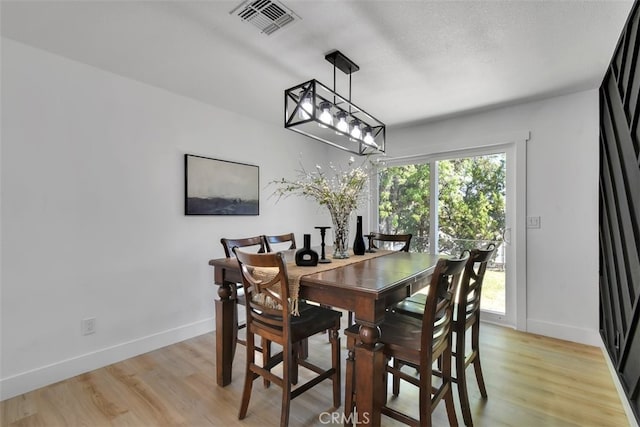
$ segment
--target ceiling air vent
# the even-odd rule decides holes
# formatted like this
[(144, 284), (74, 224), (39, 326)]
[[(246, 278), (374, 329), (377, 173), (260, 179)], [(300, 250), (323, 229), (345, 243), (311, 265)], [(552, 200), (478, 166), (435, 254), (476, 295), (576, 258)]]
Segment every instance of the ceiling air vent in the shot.
[(281, 3), (275, 0), (245, 0), (229, 13), (234, 14), (239, 17), (245, 22), (250, 23), (259, 29), (266, 35), (270, 35), (279, 29), (292, 22), (300, 18), (291, 10), (286, 7)]

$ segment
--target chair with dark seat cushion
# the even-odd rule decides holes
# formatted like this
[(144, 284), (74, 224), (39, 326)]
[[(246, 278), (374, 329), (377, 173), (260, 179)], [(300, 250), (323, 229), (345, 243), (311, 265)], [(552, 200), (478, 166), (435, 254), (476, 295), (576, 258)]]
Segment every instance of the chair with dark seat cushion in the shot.
[[(471, 250), (460, 284), (454, 307), (454, 315), (453, 328), (455, 347), (453, 353), (455, 364), (455, 373), (452, 377), (452, 381), (457, 384), (459, 398), (465, 425), (469, 426), (473, 425), (470, 407), (468, 390), (465, 371), (467, 367), (473, 363), (477, 381), (481, 396), (486, 399), (487, 395), (480, 360), (479, 335), (480, 319), (480, 304), (483, 282), (487, 266), (495, 251), (495, 244), (490, 244), (484, 249), (477, 249)], [(412, 316), (418, 319), (422, 318), (426, 302), (428, 298), (425, 294), (414, 294), (398, 304), (393, 308), (396, 312)], [(466, 333), (467, 329), (471, 329), (471, 346), (469, 355), (466, 349)]]
[[(294, 233), (285, 233), (287, 234), (275, 235), (264, 235), (265, 245), (267, 252), (272, 252), (277, 251), (278, 247), (282, 248), (279, 250), (290, 250), (297, 249)], [(306, 359), (308, 356), (308, 340), (304, 340), (300, 345), (299, 352), (299, 357)], [(294, 383), (297, 383), (295, 376), (294, 378)]]
[[(333, 407), (338, 408), (341, 402), (340, 377), (340, 344), (339, 333), (341, 312), (307, 304), (302, 301), (298, 302), (299, 316), (291, 315), (289, 284), (283, 253), (250, 254), (233, 248), (241, 270), (246, 294), (247, 351), (245, 379), (239, 415), (239, 419), (244, 419), (247, 414), (253, 383), (259, 376), (282, 387), (281, 426), (288, 426), (290, 401), (307, 390), (329, 378), (333, 384)], [(298, 358), (297, 345), (309, 337), (324, 330), (331, 330), (331, 367), (326, 369)], [(255, 363), (255, 335), (271, 342), (278, 343), (282, 348), (281, 352), (269, 358), (262, 367)], [(293, 389), (292, 373), (297, 371), (298, 366), (304, 367), (317, 374), (305, 383)], [(282, 378), (271, 371), (276, 366), (282, 364)]]
[(372, 249), (376, 249), (380, 248), (384, 245), (391, 249), (401, 251), (408, 252), (410, 247), (410, 243), (413, 235), (409, 233), (405, 234), (389, 234), (374, 232), (370, 234), (372, 242)]
[[(226, 257), (231, 258), (235, 256), (233, 252), (234, 247), (244, 248), (246, 250), (251, 250), (260, 253), (266, 252), (266, 244), (263, 236), (253, 236), (253, 237), (230, 239), (226, 238), (222, 238), (221, 241)], [(244, 291), (242, 283), (230, 283), (232, 292), (232, 297), (236, 302), (237, 304), (246, 305)], [(234, 321), (234, 341), (244, 345), (245, 341), (238, 338), (237, 333), (239, 329), (243, 329), (246, 325), (244, 323), (240, 323), (238, 317), (238, 310), (235, 306)]]
[(297, 248), (294, 233), (286, 233), (288, 234), (276, 235), (266, 235), (264, 236), (266, 248), (266, 252), (275, 252), (276, 247), (272, 245), (278, 245), (284, 243), (290, 243), (286, 249), (290, 250)]
[[(431, 426), (431, 416), (441, 399), (445, 402), (450, 425), (457, 425), (457, 421), (451, 387), (451, 331), (453, 316), (453, 300), (467, 259), (448, 259), (442, 258), (437, 263), (428, 288), (428, 298), (421, 319), (399, 313), (388, 311), (383, 322), (380, 326), (380, 342), (384, 345), (383, 350), (386, 357), (393, 360), (393, 364), (385, 367), (387, 373), (392, 375), (394, 383), (393, 394), (398, 395), (400, 378), (419, 388), (418, 419), (386, 405), (386, 393), (387, 387), (383, 387), (384, 396), (381, 396), (382, 414), (409, 425)], [(359, 336), (359, 325), (353, 325), (345, 330), (349, 355), (346, 365), (346, 384), (345, 411), (347, 415), (353, 412), (354, 404), (354, 369), (353, 351)], [(433, 383), (433, 364), (440, 360), (441, 368), (441, 382), (439, 386)], [(401, 371), (403, 365), (411, 366), (417, 370), (418, 376)]]

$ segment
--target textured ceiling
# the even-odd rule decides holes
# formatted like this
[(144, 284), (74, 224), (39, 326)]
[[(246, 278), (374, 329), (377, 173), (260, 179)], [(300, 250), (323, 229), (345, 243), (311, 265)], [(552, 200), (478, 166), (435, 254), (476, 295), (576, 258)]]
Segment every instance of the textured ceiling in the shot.
[[(42, 1), (1, 1), (2, 36), (196, 99), (279, 125), (283, 120), (283, 90), (313, 77), (332, 87), (334, 70), (323, 55), (337, 48), (359, 65), (361, 70), (352, 75), (352, 101), (389, 125), (428, 120), (571, 92), (599, 86), (632, 5), (632, 1), (347, 1), (284, 1), (301, 19), (268, 36), (230, 13), (241, 1), (163, 1)], [(337, 92), (347, 95), (348, 77), (338, 71)]]

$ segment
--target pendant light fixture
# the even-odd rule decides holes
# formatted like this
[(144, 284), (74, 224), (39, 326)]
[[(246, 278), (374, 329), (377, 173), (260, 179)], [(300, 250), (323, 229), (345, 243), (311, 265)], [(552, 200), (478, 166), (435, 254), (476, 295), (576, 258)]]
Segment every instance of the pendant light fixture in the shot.
[[(386, 129), (383, 123), (351, 102), (351, 74), (359, 70), (358, 66), (340, 52), (336, 50), (326, 55), (325, 59), (334, 66), (334, 75), (333, 90), (314, 79), (285, 90), (285, 128), (289, 129), (341, 149), (355, 154), (362, 155), (385, 152), (385, 137)], [(349, 76), (349, 93), (347, 98), (336, 93), (336, 68)]]

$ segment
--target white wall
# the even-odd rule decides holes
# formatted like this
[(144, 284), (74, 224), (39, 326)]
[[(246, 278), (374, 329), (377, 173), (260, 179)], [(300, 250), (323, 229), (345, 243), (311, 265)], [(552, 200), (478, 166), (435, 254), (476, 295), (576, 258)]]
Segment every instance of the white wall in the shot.
[(574, 94), (411, 127), (388, 130), (388, 156), (395, 157), (455, 150), (485, 144), (493, 139), (499, 142), (502, 135), (530, 131), (531, 137), (527, 145), (527, 216), (541, 216), (541, 229), (527, 229), (527, 310), (526, 329), (531, 332), (599, 346), (598, 319), (598, 97), (597, 89)]
[[(271, 126), (12, 41), (2, 38), (2, 154), (1, 159), (2, 211), (1, 332), (0, 399), (6, 398), (112, 362), (212, 330), (216, 289), (212, 284), (213, 272), (207, 260), (224, 256), (219, 238), (294, 231), (301, 242), (303, 232), (316, 233), (308, 224), (328, 223), (328, 216), (312, 203), (293, 198), (276, 203), (266, 183), (283, 176), (291, 177), (300, 157), (318, 162), (327, 157), (325, 146), (283, 129), (280, 123)], [(261, 204), (259, 217), (184, 216), (184, 153), (260, 165)], [(81, 318), (96, 317), (97, 334), (82, 337), (80, 330)]]

